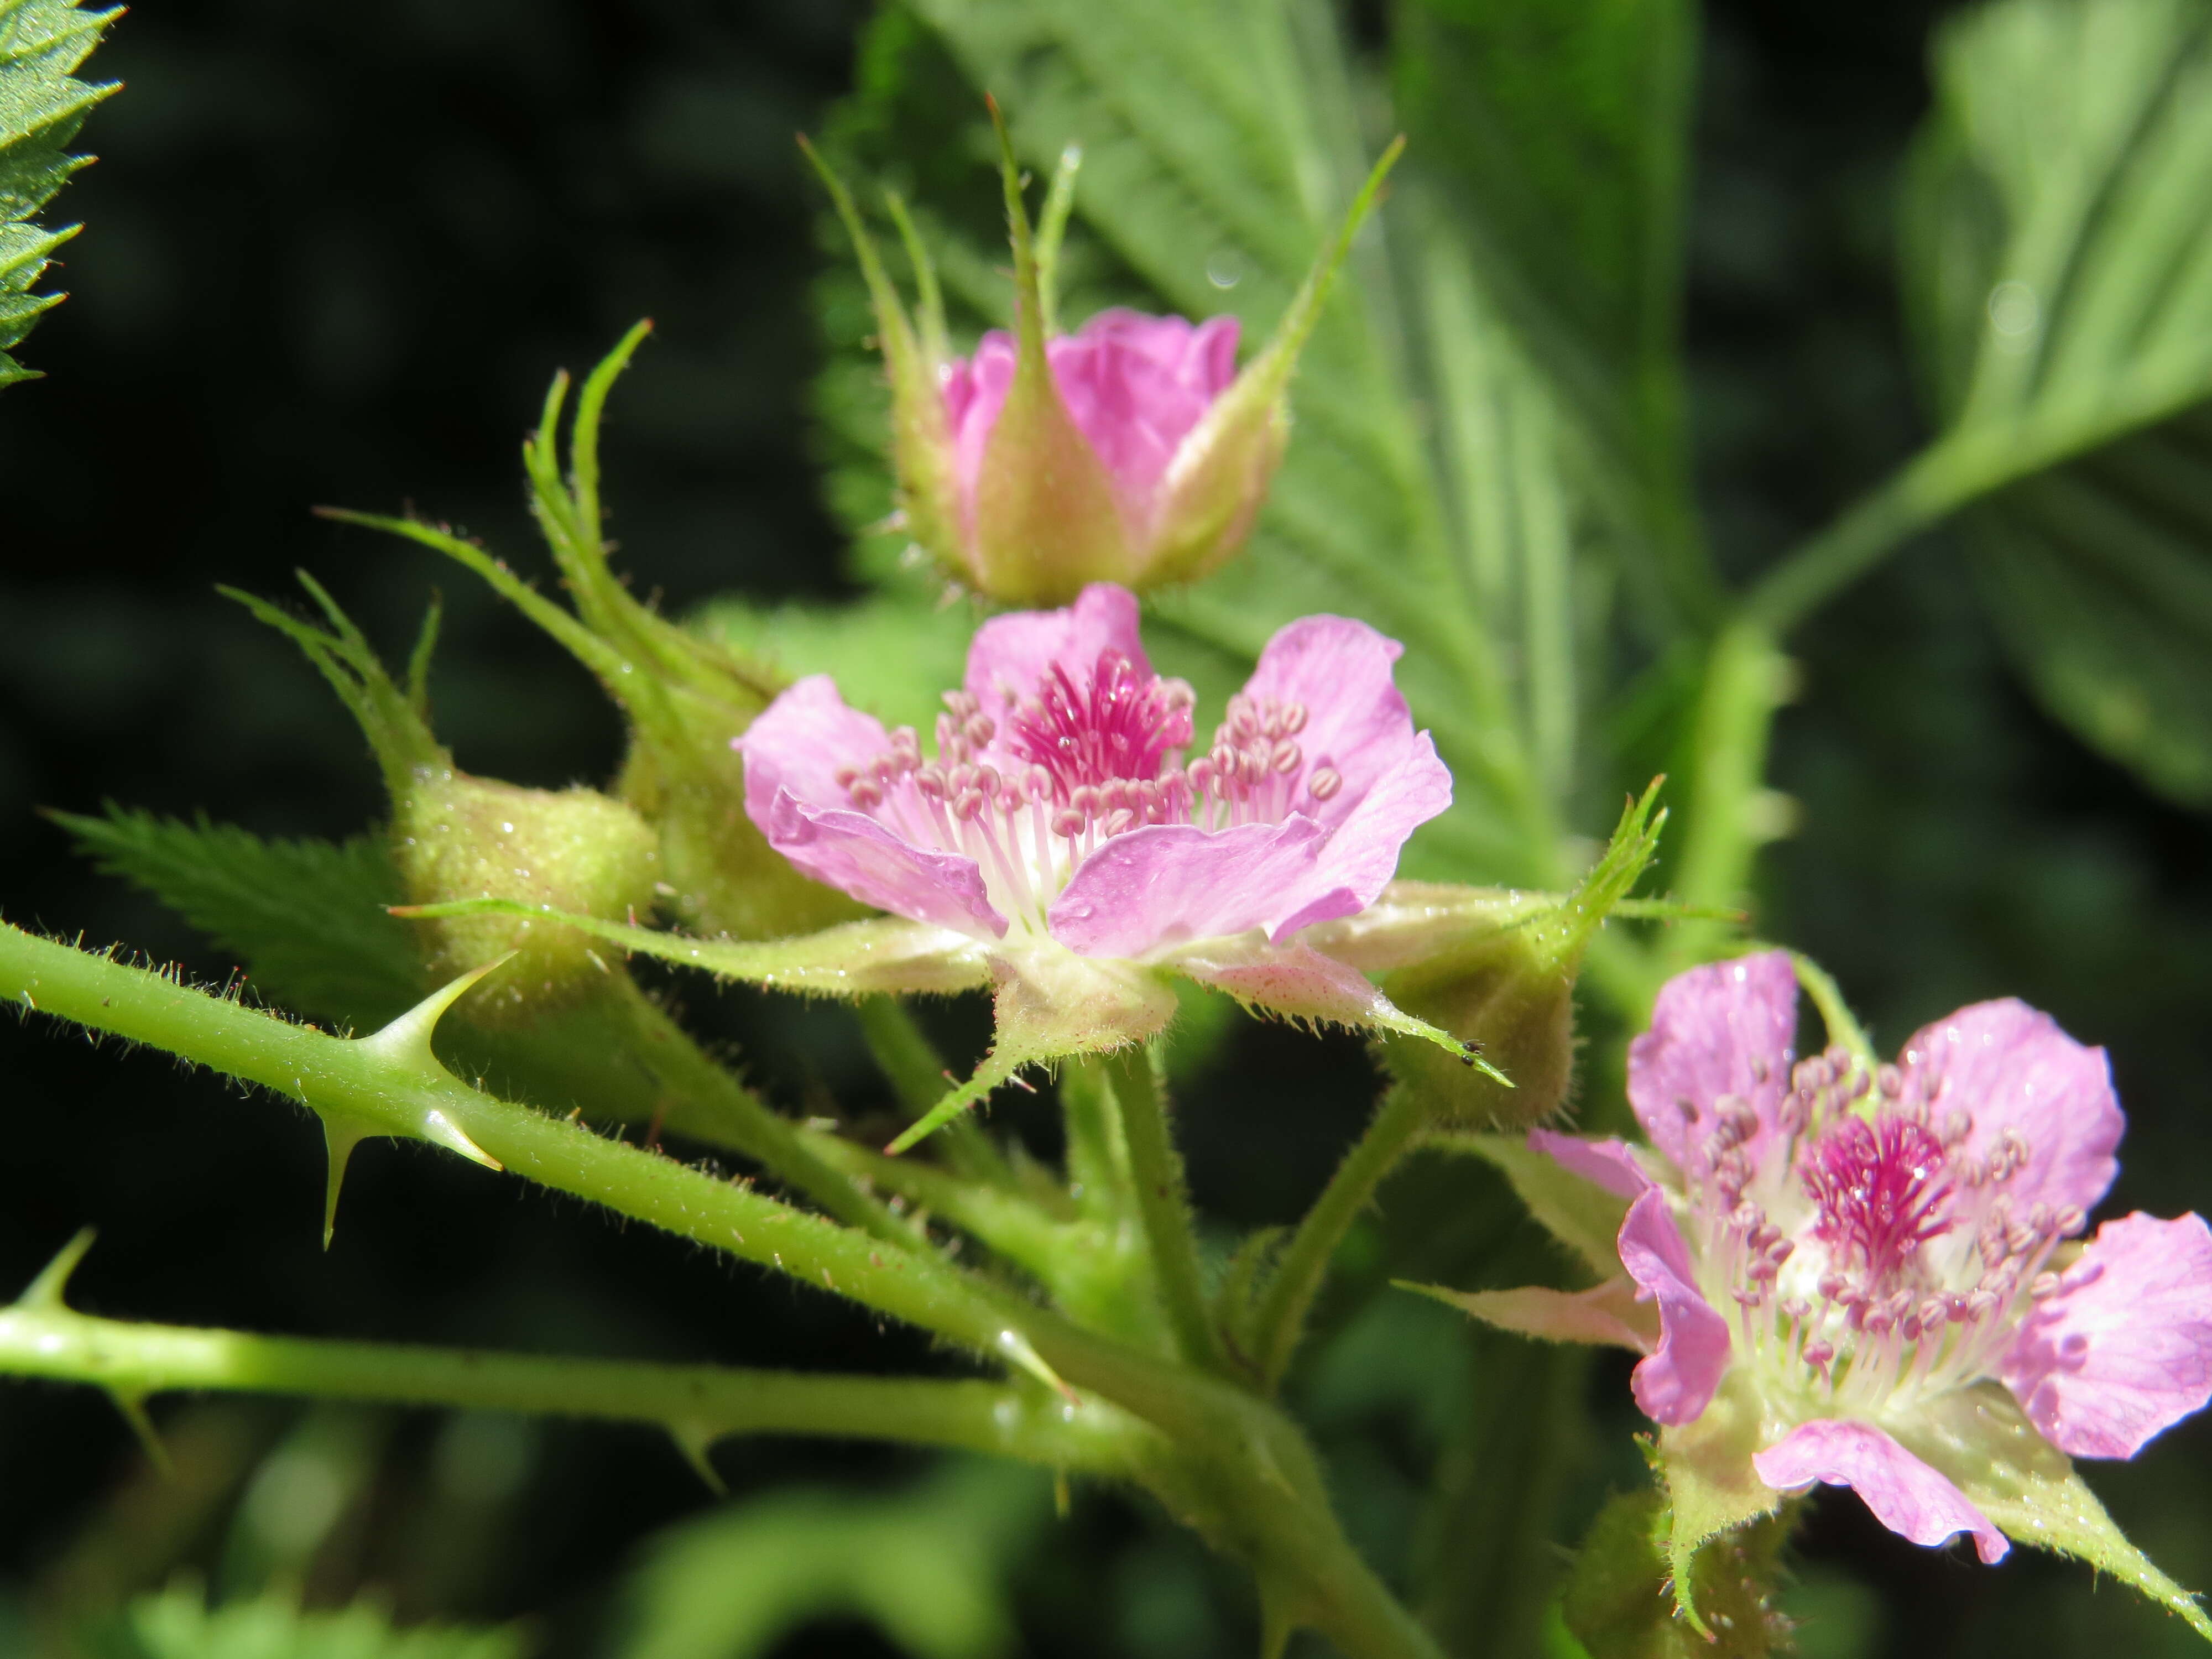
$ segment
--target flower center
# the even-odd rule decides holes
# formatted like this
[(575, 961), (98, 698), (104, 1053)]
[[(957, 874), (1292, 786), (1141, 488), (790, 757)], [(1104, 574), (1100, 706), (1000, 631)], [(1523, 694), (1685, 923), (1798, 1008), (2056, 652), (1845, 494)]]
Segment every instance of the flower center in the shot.
[(1701, 1112), (1684, 1105), (1698, 1169), (1692, 1174), (1690, 1230), (1707, 1299), (1734, 1314), (1743, 1358), (1823, 1408), (1879, 1409), (1906, 1395), (1957, 1387), (1989, 1374), (2027, 1306), (2057, 1286), (2047, 1267), (2057, 1246), (2087, 1224), (2081, 1210), (2018, 1202), (2008, 1187), (2033, 1151), (2018, 1127), (1978, 1144), (1972, 1114), (1948, 1100), (1948, 1079), (1890, 1066), (1870, 1067), (1838, 1048), (1791, 1065), (1785, 1083), (1754, 1066), (1755, 1085), (1773, 1091), (1765, 1114), (1746, 1099), (1723, 1094)]
[(1814, 1234), (1829, 1247), (1832, 1261), (1859, 1268), (1879, 1283), (1896, 1279), (1922, 1243), (1948, 1231), (1947, 1203), (1952, 1191), (1945, 1146), (1927, 1127), (1896, 1112), (1882, 1109), (1871, 1122), (1857, 1115), (1842, 1117), (1808, 1151), (1801, 1173), (1805, 1189), (1819, 1208)]
[(897, 728), (884, 754), (836, 774), (850, 805), (914, 845), (939, 848), (975, 860), (994, 907), (1016, 927), (1044, 931), (1047, 908), (1079, 863), (1105, 841), (1150, 824), (1181, 823), (1213, 831), (1247, 823), (1279, 823), (1297, 808), (1313, 811), (1340, 793), (1344, 780), (1326, 756), (1310, 757), (1297, 740), (1309, 719), (1304, 704), (1233, 696), (1208, 752), (1184, 764), (1182, 755), (1192, 741), (1194, 696), (1187, 683), (1149, 674), (1109, 647), (1081, 680), (1054, 663), (1024, 697), (1006, 690), (999, 718), (974, 693), (949, 691), (935, 726), (937, 757), (926, 761), (914, 727)]
[(1167, 757), (1188, 746), (1193, 736), (1191, 690), (1186, 684), (1140, 674), (1118, 651), (1103, 650), (1087, 685), (1079, 688), (1061, 665), (1054, 664), (1030, 698), (1018, 704), (1009, 717), (1011, 746), (1018, 756), (1045, 769), (1057, 799), (1069, 800), (1077, 789), (1118, 780), (1158, 781)]

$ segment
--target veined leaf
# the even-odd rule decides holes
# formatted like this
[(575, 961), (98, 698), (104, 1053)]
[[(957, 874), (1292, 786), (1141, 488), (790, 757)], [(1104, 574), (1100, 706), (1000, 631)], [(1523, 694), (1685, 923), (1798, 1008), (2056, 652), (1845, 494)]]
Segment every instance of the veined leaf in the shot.
[(1967, 519), (1979, 574), (2007, 647), (2042, 701), (2081, 736), (2177, 800), (2212, 805), (2212, 258), (2206, 180), (2212, 178), (2212, 9), (2199, 0), (2007, 0), (1966, 16), (1940, 38), (1937, 109), (1920, 141), (1905, 200), (1905, 277), (1928, 380), (1950, 428), (1937, 453), (1998, 489)]
[(1398, 118), (1410, 134), (1410, 169), (1440, 198), (1452, 241), (1481, 272), (1483, 288), (1572, 411), (1586, 482), (1610, 514), (1612, 532), (1634, 544), (1631, 571), (1650, 577), (1638, 593), (1680, 620), (1711, 603), (1712, 579), (1694, 532), (1689, 501), (1679, 316), (1687, 154), (1698, 18), (1686, 0), (1605, 0), (1569, 7), (1545, 0), (1407, 0), (1396, 11), (1391, 59)]
[(118, 9), (81, 11), (72, 0), (0, 0), (0, 386), (35, 376), (8, 354), (28, 334), (38, 316), (63, 296), (33, 293), (55, 248), (76, 234), (76, 227), (47, 231), (34, 217), (74, 173), (91, 159), (66, 153), (90, 107), (118, 89), (115, 82), (95, 86), (74, 76)]
[(406, 925), (386, 912), (401, 898), (398, 874), (380, 839), (367, 835), (343, 842), (264, 840), (233, 826), (178, 822), (111, 805), (105, 817), (53, 814), (100, 867), (151, 893), (219, 945), (239, 954), (265, 994), (313, 1018), (364, 1030), (374, 1030), (411, 1008), (427, 989), (416, 942)]

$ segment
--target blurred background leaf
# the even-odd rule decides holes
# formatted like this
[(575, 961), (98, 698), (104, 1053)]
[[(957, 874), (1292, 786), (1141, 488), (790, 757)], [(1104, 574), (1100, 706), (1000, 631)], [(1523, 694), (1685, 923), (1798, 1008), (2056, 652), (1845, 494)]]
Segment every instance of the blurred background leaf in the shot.
[(96, 1659), (523, 1659), (532, 1650), (519, 1631), (439, 1626), (395, 1629), (386, 1611), (373, 1603), (360, 1603), (336, 1611), (306, 1612), (282, 1592), (210, 1607), (198, 1586), (182, 1583), (161, 1593), (135, 1601), (98, 1629), (87, 1645)]
[(1007, 1580), (1012, 1566), (1034, 1547), (1051, 1513), (1051, 1481), (1036, 1471), (977, 1459), (945, 1459), (925, 1479), (904, 1490), (868, 1494), (800, 1489), (730, 1506), (651, 1542), (629, 1589), (626, 1630), (611, 1650), (618, 1659), (757, 1659), (801, 1626), (834, 1617), (865, 1621), (916, 1659), (998, 1659), (1016, 1648)]
[(1950, 427), (1945, 447), (1989, 449), (2002, 478), (2042, 466), (1973, 511), (1968, 526), (1986, 592), (2006, 644), (2039, 696), (2075, 732), (2178, 800), (2212, 806), (2212, 219), (2205, 209), (2212, 165), (2212, 8), (2197, 0), (2004, 0), (1949, 25), (1935, 49), (1939, 105), (1918, 146), (1905, 202), (1905, 266), (1927, 380)]

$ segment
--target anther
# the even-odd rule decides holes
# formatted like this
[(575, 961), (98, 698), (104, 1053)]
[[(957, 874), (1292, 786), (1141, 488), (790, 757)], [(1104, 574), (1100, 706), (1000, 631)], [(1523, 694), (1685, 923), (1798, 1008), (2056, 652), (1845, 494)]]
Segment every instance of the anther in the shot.
[(1296, 770), (1303, 760), (1302, 751), (1297, 744), (1285, 738), (1276, 743), (1272, 751), (1271, 763), (1273, 770), (1279, 774), (1286, 775)]
[(1302, 702), (1291, 702), (1285, 706), (1280, 714), (1280, 729), (1285, 736), (1294, 737), (1303, 731), (1308, 722), (1308, 710)]
[(856, 779), (848, 787), (848, 796), (854, 805), (862, 810), (871, 810), (881, 804), (884, 798), (881, 787), (870, 778), (861, 777)]
[(1316, 769), (1308, 781), (1308, 793), (1316, 800), (1325, 802), (1334, 798), (1340, 791), (1342, 781), (1340, 775), (1333, 768), (1323, 766)]
[(2070, 1237), (2082, 1230), (2086, 1224), (2086, 1213), (2081, 1206), (2069, 1205), (2059, 1210), (2052, 1218), (2051, 1230), (2058, 1237)]
[(1125, 807), (1113, 811), (1107, 818), (1103, 827), (1103, 834), (1109, 837), (1118, 836), (1135, 826), (1137, 822), (1136, 814)]
[(2057, 1293), (2061, 1286), (2060, 1276), (2055, 1273), (2047, 1271), (2038, 1274), (2029, 1285), (2028, 1294), (2031, 1300), (2040, 1302)]
[(1833, 1344), (1825, 1339), (1817, 1339), (1805, 1345), (1802, 1354), (1805, 1362), (1816, 1371), (1825, 1370), (1834, 1357), (1836, 1350)]
[(1072, 807), (1061, 809), (1054, 815), (1050, 826), (1054, 836), (1072, 838), (1081, 834), (1086, 822), (1085, 816)]
[(1878, 1091), (1886, 1099), (1895, 1100), (1902, 1095), (1904, 1085), (1903, 1073), (1896, 1065), (1885, 1063), (1879, 1067), (1875, 1074), (1875, 1085)]

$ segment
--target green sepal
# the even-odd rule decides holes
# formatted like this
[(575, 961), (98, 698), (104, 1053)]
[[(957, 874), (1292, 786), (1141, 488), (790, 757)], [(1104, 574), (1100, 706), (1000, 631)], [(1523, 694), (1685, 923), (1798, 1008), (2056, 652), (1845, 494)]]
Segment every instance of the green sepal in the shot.
[(1464, 1292), (1447, 1286), (1393, 1279), (1394, 1286), (1444, 1304), (1497, 1328), (1540, 1340), (1619, 1346), (1641, 1354), (1651, 1352), (1659, 1337), (1656, 1312), (1650, 1304), (1636, 1302), (1634, 1286), (1619, 1274), (1583, 1291), (1571, 1292), (1540, 1286)]
[(1207, 939), (1172, 950), (1155, 959), (1158, 967), (1228, 994), (1249, 1012), (1314, 1027), (1333, 1026), (1431, 1045), (1465, 1068), (1479, 1073), (1502, 1090), (1516, 1087), (1511, 1079), (1483, 1057), (1479, 1047), (1401, 1009), (1355, 968), (1297, 939), (1278, 945), (1255, 933)]
[[(1384, 974), (1380, 983), (1394, 1004), (1494, 1060), (1514, 1081), (1510, 1094), (1484, 1077), (1449, 1063), (1430, 1046), (1387, 1039), (1381, 1046), (1386, 1065), (1419, 1093), (1437, 1125), (1475, 1128), (1523, 1127), (1547, 1118), (1565, 1103), (1574, 1073), (1574, 985), (1589, 942), (1643, 873), (1656, 850), (1666, 814), (1656, 807), (1657, 781), (1641, 798), (1629, 803), (1604, 854), (1573, 892), (1502, 923), (1498, 913), (1514, 908), (1510, 901), (1396, 931), (1405, 964)], [(1316, 940), (1318, 948), (1353, 959), (1374, 956), (1382, 918), (1365, 940), (1341, 950), (1331, 937)], [(1345, 931), (1357, 938), (1357, 919)]]
[(982, 1100), (1024, 1068), (1081, 1054), (1103, 1053), (1146, 1040), (1165, 1028), (1176, 1012), (1176, 1000), (1159, 972), (1134, 963), (1082, 957), (1049, 942), (1000, 948), (992, 953), (995, 1031), (993, 1048), (969, 1079), (958, 1085), (884, 1148), (898, 1155)]
[(720, 977), (799, 994), (855, 999), (880, 994), (953, 993), (988, 984), (991, 976), (983, 945), (966, 935), (896, 917), (872, 918), (793, 938), (765, 941), (709, 940), (505, 900), (489, 898), (395, 908), (393, 914), (411, 920), (434, 920), (482, 915), (513, 915), (542, 918), (583, 931), (632, 952), (704, 970)]
[(2196, 1598), (2161, 1571), (2124, 1536), (2068, 1458), (2035, 1430), (2009, 1392), (1993, 1382), (1948, 1393), (1885, 1425), (1902, 1446), (1950, 1480), (1973, 1504), (2013, 1540), (2076, 1558), (2130, 1585), (2183, 1620), (2207, 1641), (2212, 1641), (2212, 1620)]
[(985, 447), (975, 483), (969, 574), (981, 591), (1006, 604), (1040, 607), (1066, 604), (1092, 581), (1130, 582), (1137, 577), (1137, 553), (1106, 467), (1075, 423), (1060, 395), (1048, 363), (1042, 286), (1019, 168), (996, 103), (990, 106), (1000, 147), (1002, 179), (1014, 258), (1016, 368), (1000, 412)]
[(1163, 484), (1164, 496), (1147, 551), (1145, 585), (1196, 581), (1224, 563), (1243, 545), (1287, 443), (1290, 428), (1288, 390), (1300, 354), (1320, 318), (1334, 282), (1407, 141), (1401, 134), (1384, 151), (1359, 191), (1334, 239), (1317, 258), (1269, 339), (1181, 445)]
[(1617, 1239), (1629, 1201), (1564, 1167), (1550, 1155), (1530, 1147), (1522, 1136), (1460, 1132), (1437, 1134), (1430, 1143), (1439, 1148), (1467, 1152), (1485, 1159), (1501, 1171), (1532, 1218), (1577, 1256), (1599, 1281), (1606, 1280), (1621, 1273)]
[(1665, 1549), (1678, 1607), (1687, 1623), (1703, 1635), (1714, 1634), (1696, 1601), (1693, 1560), (1701, 1547), (1775, 1512), (1783, 1496), (1760, 1480), (1753, 1464), (1753, 1455), (1773, 1438), (1754, 1388), (1738, 1371), (1730, 1370), (1703, 1413), (1692, 1423), (1661, 1430), (1652, 1461), (1669, 1504)]
[(903, 204), (895, 195), (886, 202), (915, 269), (921, 304), (920, 332), (908, 314), (849, 191), (811, 143), (802, 135), (799, 145), (826, 189), (853, 245), (869, 294), (892, 394), (893, 457), (907, 532), (948, 570), (980, 580), (965, 553), (960, 522), (952, 436), (940, 385), (940, 368), (950, 359), (942, 302), (933, 266)]
[(1692, 1567), (1697, 1603), (1705, 1610), (1711, 1634), (1701, 1634), (1674, 1617), (1667, 1583), (1672, 1572), (1667, 1552), (1668, 1507), (1662, 1493), (1648, 1490), (1613, 1496), (1594, 1521), (1578, 1549), (1559, 1604), (1559, 1620), (1589, 1659), (1758, 1659), (1788, 1651), (1788, 1625), (1772, 1602), (1790, 1517), (1781, 1513), (1717, 1539), (1698, 1552)]

